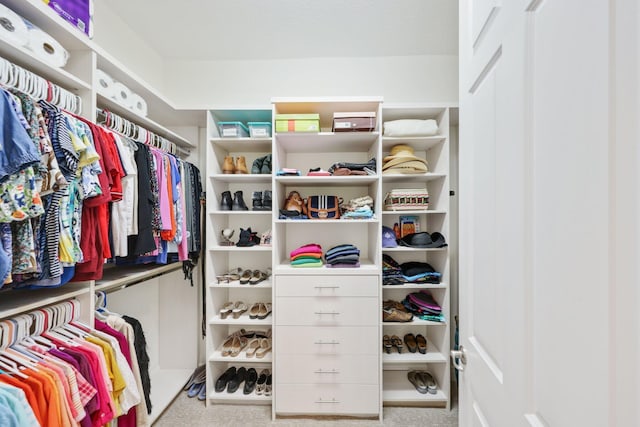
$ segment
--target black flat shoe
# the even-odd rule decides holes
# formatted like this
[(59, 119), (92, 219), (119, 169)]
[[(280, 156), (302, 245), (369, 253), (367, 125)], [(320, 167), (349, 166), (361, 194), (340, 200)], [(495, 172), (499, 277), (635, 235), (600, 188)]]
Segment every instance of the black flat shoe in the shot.
[(222, 392), (227, 387), (227, 383), (236, 375), (236, 368), (234, 367), (230, 367), (216, 380), (215, 387), (215, 391), (218, 392)]
[(227, 388), (227, 392), (230, 393), (235, 393), (238, 389), (241, 384), (245, 381), (246, 374), (247, 372), (246, 368), (242, 367), (237, 370), (236, 374), (229, 382)]
[(258, 377), (257, 372), (254, 368), (250, 368), (247, 372), (243, 391), (243, 394), (247, 395), (253, 392), (255, 388)]

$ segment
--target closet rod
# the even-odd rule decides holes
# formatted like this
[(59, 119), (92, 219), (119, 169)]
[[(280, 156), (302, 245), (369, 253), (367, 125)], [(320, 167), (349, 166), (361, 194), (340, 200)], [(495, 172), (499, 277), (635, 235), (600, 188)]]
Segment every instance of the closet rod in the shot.
[(17, 65), (0, 56), (0, 85), (7, 87), (13, 88), (37, 100), (44, 100), (62, 109), (78, 115), (82, 114), (82, 98), (40, 76)]
[(110, 129), (138, 142), (148, 144), (157, 148), (175, 155), (183, 154), (188, 156), (191, 152), (182, 148), (173, 142), (155, 133), (150, 131), (145, 128), (106, 109), (96, 108), (97, 116), (97, 123), (105, 126)]

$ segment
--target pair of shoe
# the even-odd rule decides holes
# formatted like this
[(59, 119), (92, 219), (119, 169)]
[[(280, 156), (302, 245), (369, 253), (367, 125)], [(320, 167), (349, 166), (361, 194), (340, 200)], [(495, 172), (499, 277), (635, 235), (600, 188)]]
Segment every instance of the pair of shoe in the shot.
[(407, 311), (405, 307), (399, 302), (391, 300), (383, 301), (383, 322), (409, 322), (413, 320), (413, 314)]
[(187, 391), (188, 398), (192, 398), (197, 396), (199, 400), (206, 400), (206, 368), (204, 365), (197, 368), (196, 369), (191, 376), (182, 390)]
[(234, 157), (230, 156), (225, 156), (225, 158), (222, 166), (222, 170), (223, 174), (248, 174), (248, 172), (246, 164), (246, 160), (244, 156), (238, 156), (236, 161), (234, 161)]
[(243, 367), (238, 368), (234, 367), (230, 367), (216, 380), (215, 387), (215, 391), (219, 393), (225, 390), (226, 387), (228, 393), (235, 393), (239, 388), (244, 381), (243, 394), (250, 394), (254, 389), (258, 380), (257, 371), (253, 368), (247, 369)]
[(252, 210), (257, 211), (272, 211), (272, 190), (265, 190), (264, 192), (258, 191), (254, 191), (252, 195)]
[(239, 279), (239, 284), (244, 284), (255, 285), (267, 279), (271, 274), (271, 270), (269, 267), (266, 272), (257, 269), (251, 270), (248, 269), (243, 272)]
[(398, 353), (402, 353), (403, 344), (401, 339), (396, 335), (388, 336), (390, 335), (383, 335), (383, 346), (387, 354), (391, 354), (391, 350), (395, 347)]
[(221, 319), (225, 319), (231, 314), (234, 319), (238, 319), (242, 314), (248, 310), (247, 305), (241, 301), (234, 302), (229, 302), (225, 303), (223, 307), (219, 310), (219, 314)]
[(271, 314), (272, 310), (272, 305), (273, 304), (269, 303), (255, 302), (249, 310), (249, 315), (250, 319), (259, 319), (263, 320)]
[(272, 349), (272, 342), (271, 338), (254, 338), (248, 343), (247, 348), (245, 353), (247, 358), (251, 358), (255, 356), (257, 358), (264, 358)]
[(427, 348), (427, 342), (425, 337), (421, 334), (415, 335), (411, 333), (407, 333), (404, 337), (404, 342), (408, 348), (409, 352), (414, 353), (417, 351), (422, 354), (426, 354)]
[(223, 283), (228, 284), (232, 282), (233, 281), (239, 281), (241, 275), (243, 271), (241, 268), (235, 268), (222, 275), (217, 275), (216, 277), (217, 281), (217, 285)]
[(252, 165), (251, 174), (272, 174), (272, 155), (270, 154), (265, 156), (257, 158)]
[(263, 369), (261, 372), (256, 384), (256, 394), (261, 395), (270, 396), (272, 393), (272, 377), (271, 373), (269, 369)]
[(409, 371), (407, 375), (408, 380), (411, 382), (419, 393), (424, 394), (428, 393), (431, 394), (437, 394), (437, 384), (432, 374), (427, 371)]
[(248, 209), (245, 202), (243, 198), (243, 191), (236, 191), (233, 196), (233, 199), (230, 191), (225, 191), (221, 193), (220, 210), (223, 211), (247, 211)]
[[(246, 229), (240, 228), (240, 234), (238, 242), (237, 241), (236, 246), (241, 247), (249, 247), (259, 245), (261, 240), (257, 235), (257, 232), (253, 232), (250, 227)], [(246, 284), (243, 283), (241, 278), (241, 284)]]

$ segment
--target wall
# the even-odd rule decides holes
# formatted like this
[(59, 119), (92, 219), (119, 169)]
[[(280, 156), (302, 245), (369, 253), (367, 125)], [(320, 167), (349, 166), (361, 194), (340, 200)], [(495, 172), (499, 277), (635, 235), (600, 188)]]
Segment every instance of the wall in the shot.
[(458, 56), (432, 55), (428, 56), (360, 58), (324, 58), (254, 61), (199, 61), (177, 60), (166, 61), (166, 95), (181, 108), (203, 109), (216, 107), (269, 105), (271, 97), (336, 96), (383, 96), (387, 103), (458, 102)]
[(162, 57), (132, 29), (113, 11), (107, 0), (95, 0), (94, 5), (94, 35), (93, 40), (109, 54), (115, 58), (161, 93), (164, 93), (164, 76), (163, 72), (164, 62)]

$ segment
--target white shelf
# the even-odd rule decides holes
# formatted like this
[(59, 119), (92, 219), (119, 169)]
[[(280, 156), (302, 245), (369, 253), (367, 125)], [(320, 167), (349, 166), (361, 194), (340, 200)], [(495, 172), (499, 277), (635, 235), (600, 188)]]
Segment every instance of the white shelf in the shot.
[(229, 211), (216, 210), (208, 212), (211, 215), (244, 215), (271, 216), (272, 212), (273, 211), (255, 211), (251, 210), (247, 211)]
[(387, 354), (383, 349), (382, 358), (383, 364), (388, 365), (417, 363), (446, 363), (448, 356), (441, 353), (431, 341), (427, 341), (427, 354), (422, 354), (417, 351), (414, 353), (410, 353), (407, 348), (406, 344), (403, 343), (403, 353), (397, 353), (394, 347), (391, 351), (391, 354)]
[(380, 267), (375, 265), (371, 260), (363, 259), (360, 261), (361, 265), (359, 268), (328, 268), (325, 266), (314, 268), (293, 267), (289, 263), (277, 265), (274, 270), (274, 274), (291, 275), (315, 275), (319, 274), (326, 275), (352, 275), (375, 274), (380, 274)]
[(135, 123), (148, 130), (173, 142), (182, 147), (195, 148), (196, 144), (193, 143), (162, 125), (147, 117), (141, 116), (132, 110), (99, 93), (97, 95), (97, 102), (99, 107), (110, 111), (130, 121)]
[(245, 395), (243, 393), (243, 385), (234, 393), (228, 393), (226, 390), (222, 392), (218, 393), (214, 391), (209, 394), (209, 400), (214, 402), (229, 403), (242, 403), (265, 404), (269, 404), (272, 400), (272, 396), (268, 396), (260, 395), (255, 394), (255, 390), (251, 394)]
[(182, 268), (182, 262), (176, 262), (171, 264), (161, 265), (146, 265), (124, 266), (105, 266), (102, 279), (96, 281), (94, 292), (103, 291), (107, 292), (113, 289), (121, 288), (125, 288), (133, 284), (153, 278)]
[(421, 137), (382, 137), (382, 145), (383, 151), (388, 151), (393, 146), (399, 144), (403, 144), (411, 146), (417, 151), (421, 151), (430, 149), (445, 141), (447, 137), (440, 135), (435, 136)]
[(414, 215), (429, 214), (433, 215), (438, 214), (445, 214), (448, 212), (445, 210), (383, 210), (382, 213), (384, 215)]
[(415, 182), (427, 182), (446, 178), (448, 174), (436, 173), (432, 173), (428, 173), (418, 174), (384, 174), (382, 175), (384, 183), (404, 182), (408, 181)]
[(222, 148), (228, 152), (270, 152), (272, 148), (272, 137), (266, 137), (264, 138), (210, 138), (209, 141), (214, 145)]
[(382, 252), (444, 252), (449, 248), (447, 246), (440, 248), (419, 248), (399, 246), (394, 248), (382, 248)]
[(63, 68), (58, 68), (50, 65), (36, 56), (29, 50), (21, 46), (11, 44), (4, 40), (0, 39), (0, 56), (62, 87), (72, 92), (76, 92), (80, 90), (91, 90), (91, 84), (75, 76)]
[[(236, 357), (226, 356), (222, 356), (221, 347), (212, 352), (212, 353), (208, 360), (210, 362), (221, 362), (230, 363), (245, 364), (250, 363), (254, 364), (267, 363), (272, 363), (272, 351), (269, 351), (263, 358), (251, 357), (246, 357), (246, 346)], [(251, 341), (251, 338), (248, 339)]]
[(261, 245), (257, 245), (250, 247), (226, 246), (216, 245), (208, 248), (207, 250), (212, 251), (232, 252), (241, 251), (241, 252), (248, 251), (264, 252), (272, 250), (272, 246)]
[(272, 175), (268, 174), (210, 174), (209, 178), (217, 181), (231, 183), (271, 183)]
[(250, 319), (248, 311), (235, 320), (231, 315), (224, 319), (221, 319), (219, 315), (216, 315), (209, 319), (208, 323), (211, 325), (249, 325), (264, 326), (268, 326), (272, 325), (273, 314), (272, 313), (264, 319)]
[(447, 326), (447, 321), (442, 322), (428, 321), (419, 319), (414, 316), (412, 321), (406, 322), (382, 322), (383, 327), (392, 326), (408, 326), (406, 325), (415, 326)]
[(337, 186), (349, 186), (368, 185), (377, 182), (379, 178), (377, 175), (361, 176), (355, 175), (357, 176), (275, 176), (275, 182), (285, 185), (308, 186), (328, 185)]
[[(383, 373), (383, 403), (400, 403), (404, 402), (409, 403), (418, 403), (422, 402), (426, 404), (438, 402), (445, 403), (449, 400), (443, 391), (439, 388), (435, 394), (422, 394), (417, 391), (407, 378), (407, 371), (403, 370), (397, 371), (391, 371), (385, 370)], [(439, 387), (442, 385), (438, 384)]]
[(208, 286), (213, 289), (218, 288), (235, 288), (246, 289), (267, 288), (271, 288), (272, 284), (271, 279), (265, 280), (255, 285), (249, 284), (242, 284), (238, 281), (233, 281), (229, 283), (220, 283), (219, 285), (215, 279)]
[(152, 425), (180, 392), (193, 372), (193, 369), (163, 369), (150, 371), (149, 375), (151, 380), (151, 386), (150, 397), (152, 405), (152, 411), (150, 415), (150, 425)]
[(367, 151), (375, 144), (379, 137), (379, 132), (324, 132), (316, 133), (293, 132), (289, 133), (276, 133), (277, 145), (289, 153), (316, 153), (320, 152), (327, 153), (356, 152)]
[(303, 224), (315, 224), (330, 224), (337, 225), (335, 224), (364, 223), (376, 223), (380, 221), (375, 217), (371, 219), (280, 219), (274, 220), (275, 223), (296, 224), (302, 223)]
[(27, 290), (29, 289), (19, 290), (8, 289), (0, 291), (0, 319), (7, 318), (23, 313), (38, 309), (38, 308), (64, 301), (90, 292), (90, 282), (71, 282), (56, 288)]
[(424, 283), (426, 284), (411, 283), (407, 283), (402, 285), (383, 285), (382, 288), (386, 290), (403, 290), (426, 289), (447, 289), (447, 284), (443, 283), (437, 284), (432, 284)]

